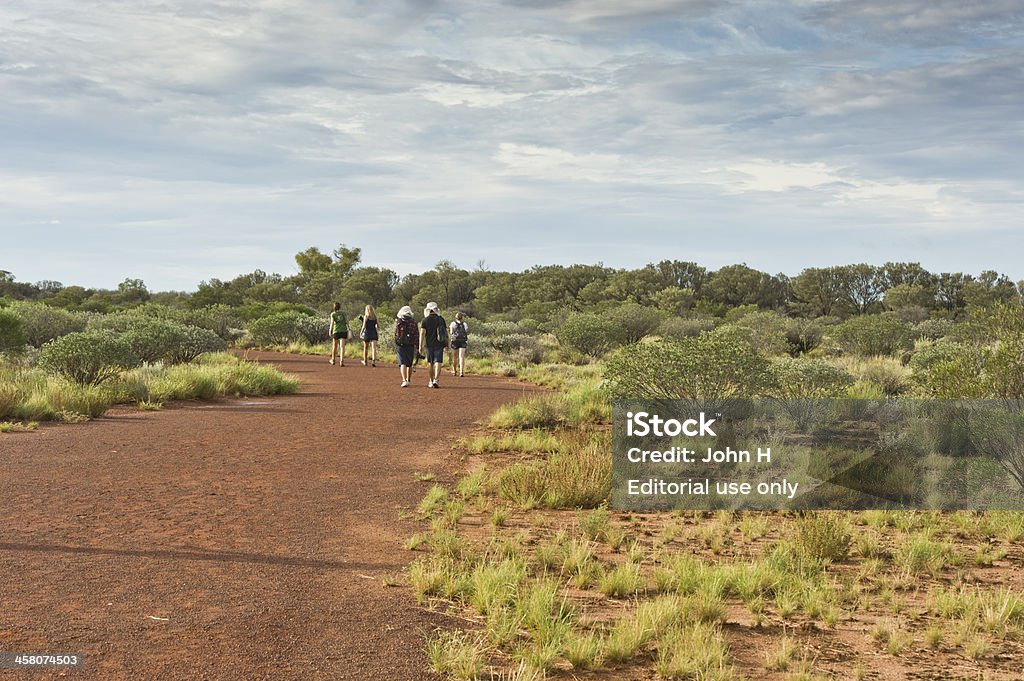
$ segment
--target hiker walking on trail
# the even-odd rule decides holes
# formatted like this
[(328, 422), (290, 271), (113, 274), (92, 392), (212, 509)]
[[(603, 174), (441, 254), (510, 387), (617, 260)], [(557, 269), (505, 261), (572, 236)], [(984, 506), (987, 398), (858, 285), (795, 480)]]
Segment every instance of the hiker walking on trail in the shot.
[(443, 357), (444, 349), (449, 346), (449, 337), (447, 323), (440, 314), (437, 303), (429, 302), (424, 311), (424, 317), (420, 330), (419, 350), (421, 355), (426, 348), (426, 357), (430, 373), (428, 387), (439, 388), (438, 381), (443, 365)]
[(335, 365), (335, 357), (338, 357), (338, 366), (344, 367), (344, 355), (345, 341), (348, 337), (349, 332), (346, 318), (344, 313), (341, 309), (341, 304), (335, 301), (330, 316), (330, 325), (329, 334), (332, 340), (331, 357), (329, 361), (330, 365)]
[(419, 327), (414, 319), (411, 307), (405, 305), (397, 312), (394, 335), (400, 371), (402, 378), (401, 388), (409, 387), (410, 383), (412, 367), (416, 356), (419, 337)]
[(369, 358), (372, 367), (375, 367), (378, 337), (377, 317), (372, 306), (368, 304), (365, 308), (362, 318), (362, 326), (360, 330), (359, 335), (363, 342), (363, 356), (362, 365), (366, 366)]
[(465, 359), (468, 343), (468, 327), (463, 318), (463, 312), (457, 312), (454, 320), (451, 324), (449, 330), (449, 335), (451, 340), (452, 374), (460, 377), (464, 376)]

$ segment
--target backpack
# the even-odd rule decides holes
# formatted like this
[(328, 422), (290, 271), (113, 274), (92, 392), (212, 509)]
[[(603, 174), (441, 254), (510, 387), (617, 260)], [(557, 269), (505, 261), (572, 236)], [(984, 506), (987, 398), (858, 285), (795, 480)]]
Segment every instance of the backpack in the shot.
[(419, 328), (415, 320), (408, 318), (403, 318), (397, 321), (395, 329), (395, 340), (397, 345), (414, 347), (418, 345), (419, 341)]
[(468, 331), (465, 322), (456, 321), (453, 336), (453, 340), (457, 342), (466, 342), (468, 339)]
[(438, 315), (440, 318), (440, 322), (437, 333), (437, 339), (440, 345), (447, 345), (449, 341), (449, 334), (447, 322), (442, 316)]

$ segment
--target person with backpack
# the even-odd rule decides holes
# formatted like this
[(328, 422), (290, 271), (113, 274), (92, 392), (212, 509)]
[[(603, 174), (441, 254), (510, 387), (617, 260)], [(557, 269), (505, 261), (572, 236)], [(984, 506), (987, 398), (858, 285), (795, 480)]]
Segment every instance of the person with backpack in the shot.
[(335, 356), (339, 359), (338, 366), (344, 367), (344, 355), (345, 341), (348, 337), (348, 327), (346, 318), (344, 313), (341, 309), (340, 303), (334, 301), (330, 319), (329, 334), (332, 340), (331, 357), (329, 361), (330, 365), (335, 365)]
[(378, 336), (378, 320), (372, 305), (367, 304), (362, 318), (362, 324), (359, 335), (363, 342), (363, 356), (362, 365), (366, 367), (368, 360), (371, 362), (370, 366), (375, 368)]
[(419, 341), (419, 350), (422, 355), (425, 346), (426, 352), (426, 358), (430, 373), (428, 387), (439, 388), (438, 380), (443, 364), (443, 353), (445, 348), (449, 346), (448, 324), (440, 314), (437, 302), (429, 302), (424, 311), (424, 318), (420, 328)]
[(416, 357), (419, 338), (419, 327), (414, 319), (411, 307), (403, 306), (397, 313), (394, 335), (399, 366), (402, 379), (401, 387), (405, 388), (410, 386), (412, 367)]
[(468, 327), (463, 317), (462, 311), (456, 313), (455, 320), (450, 324), (449, 333), (451, 340), (452, 374), (460, 377), (464, 376), (465, 359), (468, 343)]

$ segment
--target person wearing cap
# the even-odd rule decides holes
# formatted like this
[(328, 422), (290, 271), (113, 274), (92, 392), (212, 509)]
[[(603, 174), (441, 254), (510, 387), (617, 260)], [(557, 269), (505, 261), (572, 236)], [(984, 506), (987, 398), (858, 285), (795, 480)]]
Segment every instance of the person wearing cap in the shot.
[(419, 339), (418, 326), (413, 317), (411, 306), (404, 306), (397, 312), (394, 336), (399, 366), (402, 378), (401, 388), (409, 387), (411, 378), (412, 367), (417, 353), (417, 343)]
[(439, 388), (438, 381), (443, 365), (443, 356), (444, 350), (449, 344), (449, 337), (447, 323), (440, 314), (437, 302), (429, 302), (424, 311), (424, 318), (421, 324), (420, 333), (419, 350), (421, 355), (426, 348), (426, 356), (430, 371), (428, 387)]

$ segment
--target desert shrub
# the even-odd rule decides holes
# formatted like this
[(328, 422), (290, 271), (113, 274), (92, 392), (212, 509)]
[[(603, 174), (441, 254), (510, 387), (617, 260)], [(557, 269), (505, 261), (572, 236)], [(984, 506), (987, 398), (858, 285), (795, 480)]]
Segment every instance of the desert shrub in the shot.
[(819, 320), (805, 319), (789, 319), (786, 327), (785, 334), (789, 353), (793, 356), (808, 353), (820, 346), (824, 336), (824, 327)]
[(573, 350), (592, 357), (599, 357), (624, 343), (627, 337), (625, 330), (617, 323), (607, 316), (591, 313), (574, 313), (568, 317), (556, 333), (559, 342)]
[(141, 361), (132, 351), (130, 345), (124, 340), (108, 332), (74, 332), (53, 340), (44, 345), (40, 353), (38, 362), (39, 366), (50, 373), (56, 374), (81, 385), (97, 385), (139, 365)]
[(242, 320), (234, 309), (227, 305), (221, 304), (216, 304), (193, 310), (186, 310), (174, 311), (173, 320), (183, 324), (211, 330), (225, 340), (231, 340), (237, 336), (238, 331), (242, 326)]
[(179, 328), (181, 335), (180, 340), (166, 357), (171, 364), (182, 364), (191, 362), (206, 353), (227, 351), (227, 342), (211, 330), (192, 326), (184, 326)]
[(301, 338), (297, 326), (297, 322), (302, 313), (294, 312), (282, 312), (273, 314), (250, 321), (247, 327), (253, 342), (259, 345), (285, 345)]
[(761, 353), (768, 356), (779, 355), (789, 352), (790, 347), (787, 336), (791, 321), (776, 312), (768, 311), (755, 311), (743, 315), (734, 321), (718, 329), (717, 331), (734, 327), (746, 330), (751, 344)]
[(0, 352), (4, 352), (18, 349), (24, 346), (27, 341), (20, 318), (14, 313), (5, 309), (0, 309)]
[(988, 397), (989, 391), (985, 375), (985, 369), (988, 362), (989, 351), (985, 348), (974, 345), (940, 341), (923, 347), (912, 356), (909, 363), (912, 373), (912, 381), (919, 393), (926, 396), (944, 399), (975, 398)]
[(625, 343), (635, 343), (655, 331), (665, 316), (660, 310), (635, 303), (625, 303), (608, 311), (605, 315), (610, 321), (619, 327), (619, 333)]
[(39, 348), (53, 339), (75, 332), (84, 331), (88, 317), (80, 313), (75, 313), (38, 303), (16, 302), (11, 305), (9, 309), (15, 313), (21, 321), (22, 330), (29, 345)]
[(914, 326), (913, 330), (914, 336), (918, 339), (935, 341), (950, 334), (954, 327), (954, 323), (946, 319), (927, 319)]
[(667, 319), (659, 325), (657, 332), (660, 337), (670, 340), (680, 340), (697, 336), (705, 332), (713, 330), (717, 324), (713, 319), (705, 318), (681, 318), (677, 317)]
[(538, 364), (543, 358), (543, 350), (537, 338), (533, 336), (520, 333), (506, 335), (492, 336), (485, 339), (485, 345), (492, 351), (507, 356), (517, 362)]
[(802, 431), (823, 419), (831, 409), (830, 399), (843, 397), (854, 379), (848, 372), (824, 360), (804, 358), (796, 359), (785, 358), (776, 361), (772, 366), (773, 380), (770, 387), (770, 394), (780, 400), (783, 408), (794, 421), (798, 429)]
[[(330, 322), (328, 318), (320, 316), (308, 315), (300, 315), (295, 320), (295, 329), (296, 333), (309, 343), (313, 345), (323, 343), (329, 336)], [(353, 333), (358, 333), (359, 328), (354, 328)]]
[(695, 400), (701, 402), (704, 409), (713, 411), (713, 405), (720, 405), (723, 399), (753, 397), (762, 393), (770, 380), (769, 362), (758, 353), (749, 343), (715, 334), (705, 334), (698, 337), (678, 341), (640, 344), (621, 349), (612, 355), (606, 362), (604, 375), (610, 395), (614, 398)]
[(827, 512), (819, 512), (801, 518), (796, 525), (796, 544), (805, 555), (817, 562), (839, 562), (848, 558), (851, 538), (848, 524), (839, 513)]
[(167, 358), (177, 351), (186, 338), (186, 333), (181, 325), (159, 320), (141, 318), (134, 326), (120, 335), (122, 339), (126, 341), (136, 356), (144, 363), (153, 363)]
[(837, 326), (833, 336), (845, 352), (862, 356), (894, 355), (903, 350), (912, 349), (913, 332), (911, 326), (894, 315), (893, 314), (865, 315), (851, 318)]

